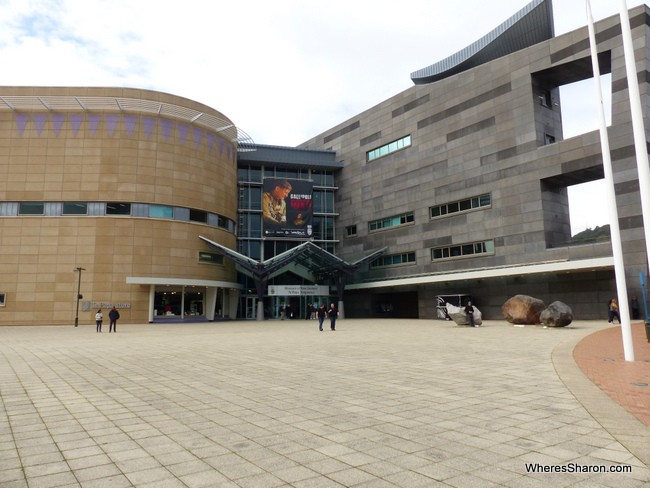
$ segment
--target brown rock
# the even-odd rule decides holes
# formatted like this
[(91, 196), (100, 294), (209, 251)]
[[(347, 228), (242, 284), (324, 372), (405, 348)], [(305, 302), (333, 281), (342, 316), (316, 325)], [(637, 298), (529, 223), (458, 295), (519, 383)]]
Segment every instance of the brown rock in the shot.
[(544, 302), (538, 299), (525, 295), (515, 295), (504, 303), (502, 307), (502, 313), (504, 318), (509, 322), (513, 324), (522, 324), (531, 325), (540, 323), (540, 313), (546, 308)]

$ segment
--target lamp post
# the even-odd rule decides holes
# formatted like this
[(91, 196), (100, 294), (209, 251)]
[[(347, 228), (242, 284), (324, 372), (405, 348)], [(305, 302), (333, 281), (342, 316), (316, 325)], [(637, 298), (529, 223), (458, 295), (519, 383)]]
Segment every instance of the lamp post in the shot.
[(81, 267), (76, 267), (74, 271), (79, 273), (78, 274), (78, 287), (77, 291), (76, 310), (75, 321), (74, 326), (78, 328), (79, 300), (84, 297), (80, 294), (80, 291), (81, 273), (86, 269)]

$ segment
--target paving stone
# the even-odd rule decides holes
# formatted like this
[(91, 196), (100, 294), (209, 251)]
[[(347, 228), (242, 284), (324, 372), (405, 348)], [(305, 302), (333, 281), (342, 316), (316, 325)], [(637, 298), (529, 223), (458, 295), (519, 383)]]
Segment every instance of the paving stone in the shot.
[[(0, 486), (27, 487), (163, 487), (353, 487), (357, 488), (461, 486), (569, 486), (640, 487), (650, 484), (650, 470), (637, 453), (650, 441), (648, 430), (639, 421), (616, 425), (626, 412), (583, 375), (571, 355), (576, 343), (603, 326), (590, 322), (578, 322), (562, 330), (531, 328), (516, 329), (505, 323), (486, 321), (478, 336), (434, 320), (342, 320), (337, 335), (314, 334), (313, 329), (277, 321), (158, 325), (125, 324), (119, 345), (96, 335), (91, 327), (0, 327), (0, 352), (14, 367), (0, 370), (3, 379), (0, 406)], [(633, 466), (633, 473), (527, 473), (526, 464), (561, 466), (571, 462), (582, 465)]]

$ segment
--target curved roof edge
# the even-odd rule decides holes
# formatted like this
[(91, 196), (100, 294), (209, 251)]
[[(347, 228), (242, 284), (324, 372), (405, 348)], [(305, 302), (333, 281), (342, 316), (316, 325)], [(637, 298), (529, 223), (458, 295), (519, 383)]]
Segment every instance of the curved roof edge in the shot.
[(533, 0), (514, 15), (483, 37), (460, 51), (432, 65), (411, 73), (411, 78), (414, 84), (428, 84), (448, 77), (498, 58), (552, 38), (554, 34), (552, 7), (552, 0)]

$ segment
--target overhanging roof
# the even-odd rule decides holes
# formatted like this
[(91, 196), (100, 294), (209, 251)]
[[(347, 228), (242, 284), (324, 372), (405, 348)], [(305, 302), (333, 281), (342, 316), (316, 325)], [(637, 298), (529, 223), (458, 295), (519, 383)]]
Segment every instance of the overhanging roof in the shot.
[(348, 262), (326, 251), (310, 241), (305, 242), (265, 261), (257, 261), (241, 254), (202, 236), (198, 236), (211, 248), (233, 260), (241, 270), (259, 279), (267, 279), (272, 275), (291, 266), (300, 266), (312, 272), (321, 276), (351, 275), (362, 265), (376, 258), (385, 253), (386, 248), (374, 251), (352, 262)]
[(210, 287), (233, 288), (243, 288), (239, 283), (233, 282), (209, 280), (187, 279), (168, 277), (126, 277), (126, 284), (160, 285), (167, 286), (201, 286)]
[(610, 269), (614, 267), (613, 256), (580, 260), (566, 260), (527, 264), (515, 266), (497, 267), (465, 271), (405, 277), (396, 279), (350, 284), (346, 285), (346, 289), (356, 289), (379, 288), (414, 285), (470, 280), (538, 274)]
[(533, 0), (521, 10), (483, 37), (455, 54), (429, 66), (411, 73), (411, 78), (415, 85), (431, 83), (461, 72), (549, 39), (554, 36), (552, 8), (552, 0)]

